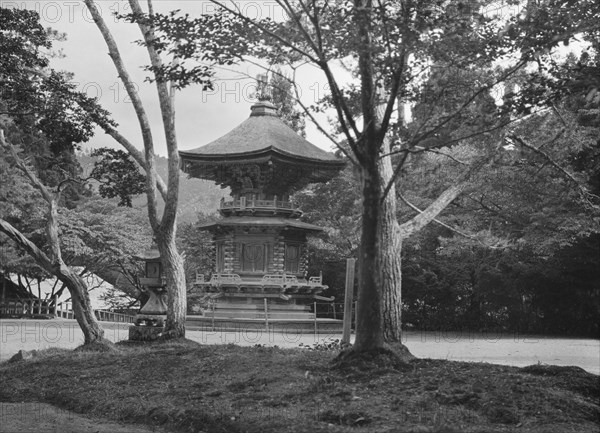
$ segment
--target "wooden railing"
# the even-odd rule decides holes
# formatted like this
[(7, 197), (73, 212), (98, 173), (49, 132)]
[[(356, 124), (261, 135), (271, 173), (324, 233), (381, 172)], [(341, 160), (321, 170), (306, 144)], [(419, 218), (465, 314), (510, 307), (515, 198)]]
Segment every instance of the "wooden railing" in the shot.
[(135, 323), (135, 316), (127, 314), (119, 313), (103, 310), (94, 310), (96, 317), (99, 321), (115, 322), (126, 323)]
[[(93, 310), (97, 320), (102, 321), (110, 322), (127, 323), (134, 323), (135, 319), (135, 315), (115, 312), (107, 310)], [(72, 309), (72, 302), (64, 302), (58, 304), (58, 308), (56, 311), (56, 317), (64, 318), (69, 319), (74, 319), (74, 313)]]
[(221, 209), (244, 209), (248, 208), (259, 209), (287, 209), (292, 210), (294, 209), (291, 202), (274, 199), (270, 200), (248, 199), (244, 197), (240, 197), (242, 198), (226, 201), (222, 197), (221, 201), (220, 206)]
[[(0, 303), (0, 315), (11, 316), (23, 316), (25, 317), (39, 315), (51, 316), (68, 319), (75, 319), (71, 302), (58, 302), (57, 297), (50, 300), (30, 299), (6, 300)], [(102, 321), (126, 323), (134, 323), (134, 315), (103, 310), (93, 310), (97, 320)]]
[(6, 300), (0, 303), (0, 314), (5, 315), (32, 315), (37, 314), (42, 315), (51, 315), (55, 314), (56, 308), (56, 303), (57, 299), (46, 300), (36, 299), (14, 299), (12, 300)]
[[(264, 284), (296, 285), (301, 284), (306, 284), (310, 286), (322, 286), (322, 275), (309, 277), (307, 281), (303, 279), (299, 281), (297, 277), (293, 275), (281, 274), (267, 274), (262, 277), (261, 283)], [(212, 274), (211, 278), (208, 281), (203, 274), (196, 272), (194, 283), (201, 285), (212, 284), (216, 285), (225, 284), (235, 284), (248, 283), (248, 281), (244, 281), (238, 274), (230, 273), (218, 273)]]

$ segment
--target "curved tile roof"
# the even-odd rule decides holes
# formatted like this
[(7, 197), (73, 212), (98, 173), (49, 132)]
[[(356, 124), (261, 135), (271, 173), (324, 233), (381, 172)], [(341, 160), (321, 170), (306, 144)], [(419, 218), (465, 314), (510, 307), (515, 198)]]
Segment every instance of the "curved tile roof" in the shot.
[(284, 123), (278, 116), (274, 105), (268, 102), (259, 102), (251, 107), (252, 111), (250, 117), (228, 133), (208, 144), (192, 150), (179, 152), (183, 160), (198, 162), (206, 162), (248, 159), (264, 156), (269, 153), (273, 153), (296, 160), (344, 166), (345, 162), (334, 155), (321, 149), (304, 139)]
[(314, 231), (316, 232), (323, 231), (323, 228), (321, 227), (294, 219), (278, 217), (260, 217), (238, 216), (230, 216), (225, 218), (199, 225), (197, 227), (201, 229), (211, 229), (220, 226), (254, 226), (283, 227), (290, 227), (300, 229), (307, 231)]

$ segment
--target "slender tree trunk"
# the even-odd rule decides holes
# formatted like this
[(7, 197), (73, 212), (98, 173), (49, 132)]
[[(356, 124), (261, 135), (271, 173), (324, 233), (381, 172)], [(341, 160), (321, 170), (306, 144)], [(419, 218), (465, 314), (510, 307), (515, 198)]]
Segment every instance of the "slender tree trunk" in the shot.
[(59, 269), (56, 274), (61, 281), (65, 284), (70, 293), (73, 306), (74, 315), (84, 335), (84, 344), (88, 344), (101, 341), (103, 341), (104, 331), (100, 326), (96, 318), (92, 308), (87, 286), (84, 280), (75, 272), (69, 267), (62, 265)]
[(167, 281), (167, 320), (165, 326), (165, 335), (169, 338), (180, 338), (185, 337), (185, 323), (187, 311), (187, 300), (185, 274), (183, 259), (179, 253), (176, 247), (174, 230), (169, 233), (159, 233), (157, 241)]
[[(186, 297), (186, 286), (183, 259), (177, 250), (175, 239), (179, 184), (179, 159), (175, 129), (174, 108), (172, 96), (169, 92), (167, 83), (158, 78), (155, 83), (159, 100), (168, 154), (168, 182), (167, 186), (156, 173), (155, 166), (154, 146), (150, 122), (136, 88), (135, 84), (126, 69), (115, 41), (99, 10), (92, 0), (84, 0), (109, 49), (109, 54), (130, 97), (140, 125), (144, 146), (144, 154), (136, 150), (128, 140), (112, 128), (106, 127), (105, 131), (125, 147), (146, 171), (146, 193), (148, 201), (148, 216), (160, 251), (164, 274), (167, 280), (167, 321), (165, 327), (165, 335), (169, 338), (185, 337)], [(152, 65), (158, 68), (162, 67), (162, 61), (154, 46), (155, 38), (153, 27), (141, 22), (137, 22), (146, 43), (146, 48)], [(158, 217), (157, 190), (165, 201), (165, 207), (161, 218)], [(129, 5), (135, 14), (144, 14), (137, 0), (130, 0)], [(151, 2), (148, 2), (149, 11), (152, 15)]]
[[(79, 275), (70, 268), (64, 264), (60, 258), (53, 261), (42, 251), (19, 231), (6, 221), (0, 219), (0, 232), (4, 233), (29, 254), (36, 262), (41, 267), (59, 279), (66, 286), (72, 297), (74, 315), (84, 335), (84, 343), (87, 344), (102, 341), (104, 332), (97, 321), (93, 312), (91, 305), (86, 283)], [(58, 233), (56, 226), (54, 229)]]

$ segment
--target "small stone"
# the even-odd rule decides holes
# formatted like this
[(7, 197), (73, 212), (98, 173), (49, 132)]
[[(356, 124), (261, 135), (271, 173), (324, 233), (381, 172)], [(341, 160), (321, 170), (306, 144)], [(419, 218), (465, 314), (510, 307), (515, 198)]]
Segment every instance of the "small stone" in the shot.
[(37, 352), (35, 350), (31, 351), (27, 351), (21, 350), (19, 352), (11, 357), (8, 362), (11, 363), (17, 362), (30, 359), (34, 357), (35, 356)]

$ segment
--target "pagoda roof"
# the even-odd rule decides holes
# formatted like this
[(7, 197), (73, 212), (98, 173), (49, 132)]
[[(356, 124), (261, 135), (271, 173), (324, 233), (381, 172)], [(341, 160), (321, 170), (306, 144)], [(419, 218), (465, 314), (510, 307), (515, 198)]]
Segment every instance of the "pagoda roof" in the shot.
[(342, 168), (346, 163), (334, 155), (317, 147), (299, 135), (282, 121), (277, 114), (274, 105), (268, 102), (259, 102), (251, 107), (251, 114), (249, 118), (225, 135), (201, 147), (192, 150), (179, 152), (181, 157), (183, 170), (187, 172), (188, 165), (225, 165), (232, 164), (265, 162), (273, 159), (318, 166), (324, 168)]
[(266, 217), (231, 216), (212, 222), (197, 226), (201, 229), (209, 229), (221, 226), (236, 227), (234, 226), (273, 227), (287, 227), (316, 232), (324, 230), (321, 227), (290, 218)]

